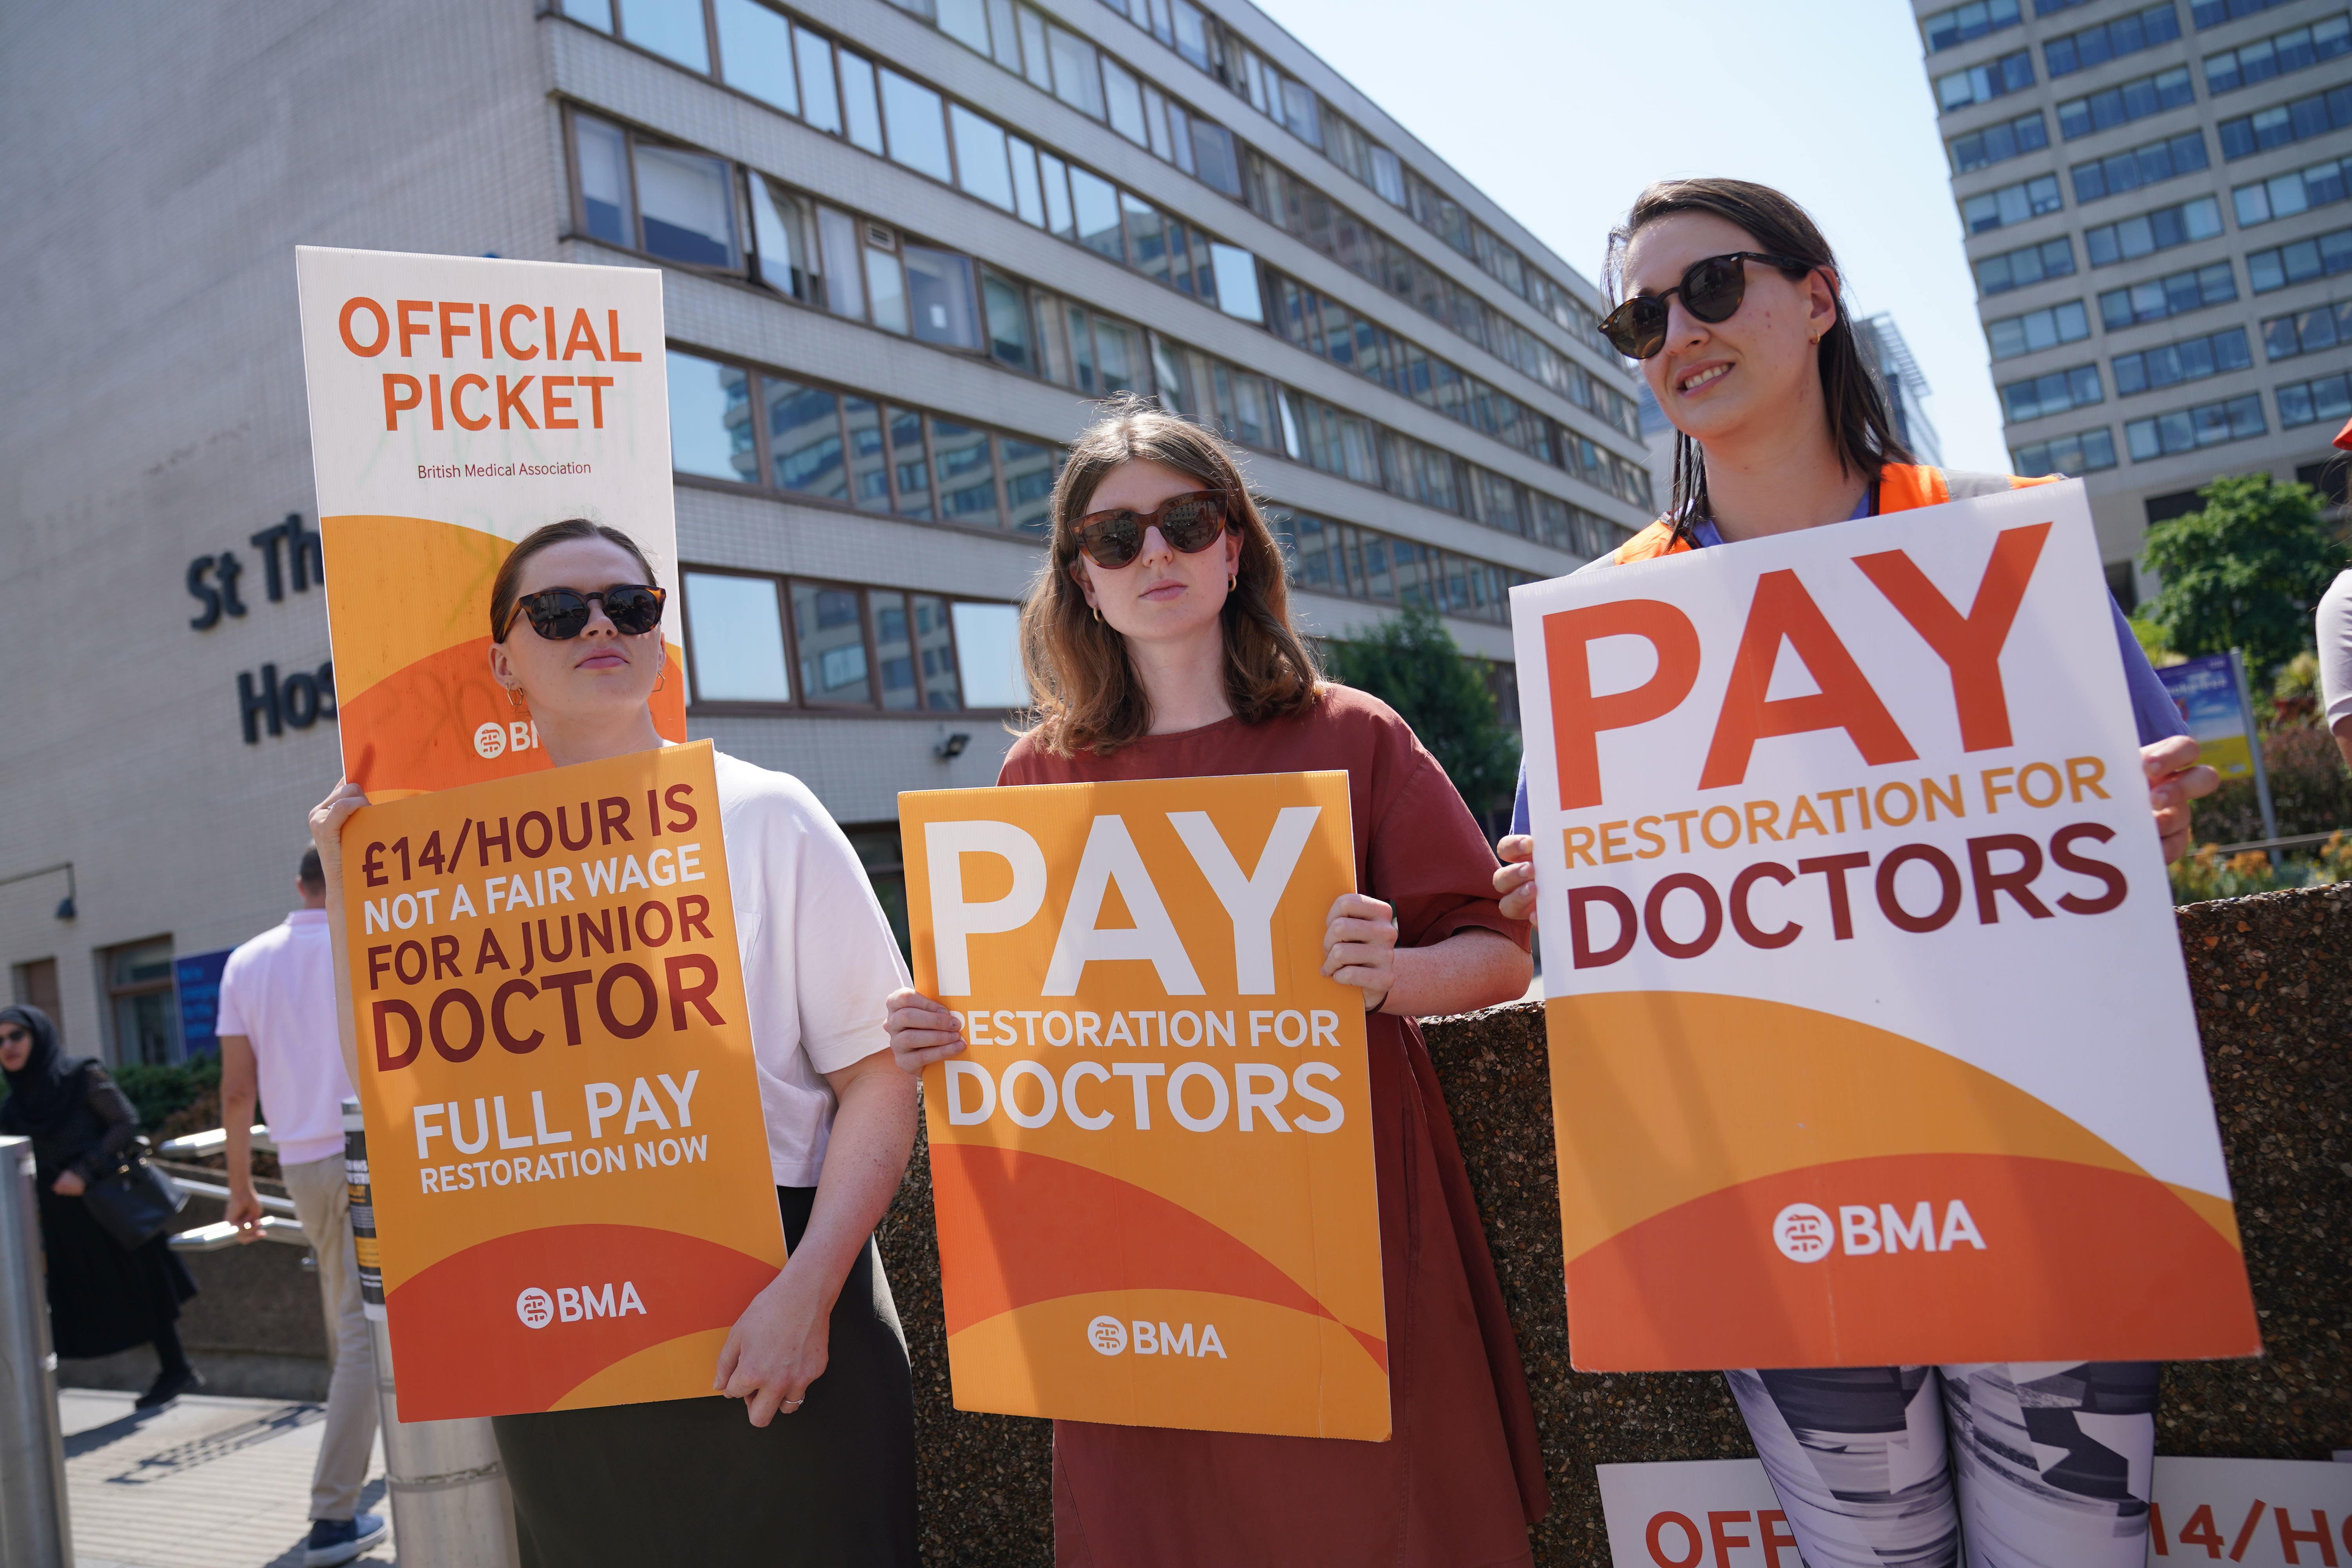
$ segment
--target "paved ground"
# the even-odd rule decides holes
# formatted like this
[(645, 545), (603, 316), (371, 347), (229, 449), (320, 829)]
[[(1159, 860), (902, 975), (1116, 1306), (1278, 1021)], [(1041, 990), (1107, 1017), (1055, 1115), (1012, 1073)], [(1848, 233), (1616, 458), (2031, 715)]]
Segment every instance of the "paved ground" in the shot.
[[(198, 1395), (184, 1397), (160, 1413), (136, 1414), (129, 1393), (66, 1389), (58, 1394), (68, 1475), (69, 1505), (78, 1568), (299, 1568), (308, 1531), (309, 1489), (324, 1414), (320, 1405)], [(388, 1518), (382, 1451), (378, 1446), (361, 1508)], [(395, 1561), (390, 1539), (355, 1561), (385, 1568)]]

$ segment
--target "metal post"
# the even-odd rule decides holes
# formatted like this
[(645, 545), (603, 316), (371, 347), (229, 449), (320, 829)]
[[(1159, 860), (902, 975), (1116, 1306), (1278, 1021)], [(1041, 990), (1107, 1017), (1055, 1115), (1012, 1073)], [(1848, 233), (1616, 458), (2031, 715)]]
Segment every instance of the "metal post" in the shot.
[[(2242, 653), (2233, 647), (2230, 652), (2231, 669), (2249, 748), (2260, 813), (2265, 838), (2275, 839), (2279, 837), (2272, 795), (2268, 783), (2261, 736), (2251, 700), (2249, 680)], [(2269, 858), (2274, 869), (2282, 862), (2281, 851), (2274, 847), (2269, 850)]]
[(372, 1339), (395, 1545), (402, 1562), (438, 1568), (519, 1568), (520, 1557), (511, 1499), (488, 1419), (476, 1418), (404, 1423), (399, 1417), (393, 1355), (381, 1282), (364, 1131), (355, 1100), (344, 1101), (347, 1171), (355, 1247)]
[(46, 1294), (32, 1145), (27, 1138), (0, 1137), (0, 1568), (71, 1568), (72, 1556), (62, 1443)]

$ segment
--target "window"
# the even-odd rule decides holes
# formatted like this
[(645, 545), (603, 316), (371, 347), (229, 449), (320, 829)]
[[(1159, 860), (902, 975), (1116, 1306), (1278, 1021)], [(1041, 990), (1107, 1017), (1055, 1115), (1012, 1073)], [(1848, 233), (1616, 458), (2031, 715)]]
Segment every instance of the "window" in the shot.
[(721, 159), (645, 141), (585, 115), (572, 116), (580, 185), (579, 224), (593, 237), (683, 264), (723, 269), (737, 269), (744, 264), (737, 247), (731, 166)]
[(782, 15), (753, 0), (713, 0), (721, 65), (727, 83), (793, 115), (800, 113), (800, 100), (792, 49), (790, 24)]
[(2191, 132), (2074, 165), (2070, 173), (2078, 205), (2125, 193), (2210, 166), (2202, 132)]
[(776, 583), (771, 578), (688, 571), (682, 574), (686, 589), (693, 697), (698, 703), (738, 701), (788, 702), (792, 697), (783, 650), (782, 615)]
[(1045, 374), (1036, 349), (1034, 328), (1025, 290), (1017, 283), (992, 271), (982, 275), (983, 308), (991, 357), (1011, 367), (1034, 374)]
[(700, 0), (624, 0), (620, 9), (621, 37), (695, 71), (709, 74), (710, 65)]
[(815, 239), (815, 209), (813, 204), (753, 173), (748, 178), (755, 250), (755, 278), (778, 292), (810, 305), (824, 305), (823, 268)]
[(1114, 262), (1125, 263), (1126, 256), (1119, 216), (1117, 188), (1105, 179), (1073, 164), (1068, 174), (1078, 242)]
[(1065, 103), (1097, 121), (1107, 118), (1097, 52), (1092, 43), (1055, 25), (1047, 24), (1046, 29), (1055, 92)]
[(861, 251), (865, 285), (874, 325), (904, 336), (910, 329), (904, 268), (897, 253), (895, 237), (890, 230), (867, 221), (857, 224), (865, 237)]
[(1925, 16), (1919, 22), (1930, 54), (2019, 24), (2021, 17), (2017, 0), (1975, 0), (1969, 4)]
[(2259, 394), (2249, 395), (2131, 422), (2126, 426), (2126, 446), (2135, 462), (2198, 450), (2202, 447), (2263, 436), (2267, 430)]
[(2015, 120), (1951, 140), (1948, 148), (1953, 173), (1963, 174), (1989, 166), (2050, 145), (2046, 119), (2037, 110)]
[(2208, 195), (2118, 222), (2084, 230), (2084, 247), (2094, 268), (2110, 265), (2220, 235), (2224, 231), (2217, 200)]
[(2291, 429), (2319, 422), (2336, 426), (2352, 417), (2352, 376), (2343, 373), (2279, 386), (2275, 391), (2281, 429)]
[(2192, 0), (2191, 8), (2194, 25), (2200, 30), (2264, 11), (2276, 5), (2284, 4), (2287, 0)]
[(880, 72), (882, 112), (888, 137), (888, 153), (893, 161), (944, 183), (952, 183), (953, 177), (942, 100), (938, 93), (885, 67)]
[(2352, 228), (2344, 228), (2266, 250), (2248, 253), (2246, 261), (2252, 291), (2258, 294), (2325, 276), (2333, 276), (2352, 268)]
[(975, 710), (1025, 709), (1031, 701), (1019, 655), (1019, 605), (959, 601), (951, 605), (951, 624), (965, 705)]
[(1961, 205), (1964, 224), (1970, 234), (1984, 232), (2062, 210), (2063, 204), (2056, 175), (2044, 175), (1963, 199)]
[(982, 345), (972, 262), (962, 255), (909, 243), (903, 247), (912, 331), (917, 340), (950, 348), (977, 351)]
[(932, 448), (940, 519), (973, 526), (999, 527), (999, 506), (988, 431), (935, 416), (931, 422)]
[(2019, 50), (1986, 64), (1941, 76), (1935, 80), (1940, 110), (1946, 113), (1991, 100), (2032, 85), (2034, 79), (2030, 51)]
[(2249, 340), (2243, 327), (2231, 327), (2221, 331), (2113, 358), (2112, 364), (2118, 397), (2129, 396), (2252, 366)]
[(1976, 260), (1974, 269), (1980, 294), (1988, 296), (2034, 284), (2050, 278), (2072, 275), (2076, 269), (2070, 238), (2063, 237)]
[(751, 482), (757, 478), (749, 402), (749, 376), (742, 370), (672, 350), (667, 355), (671, 440), (674, 468), (678, 472), (721, 479)]
[(2189, 69), (2183, 66), (2138, 79), (2081, 98), (2062, 101), (2057, 107), (2061, 135), (2068, 140), (2114, 128), (2195, 101)]
[(1106, 57), (1101, 61), (1105, 110), (1111, 128), (1139, 145), (1149, 145), (1140, 86), (1136, 75)]
[(174, 987), (172, 938), (164, 936), (104, 950), (101, 954), (114, 1061), (118, 1066), (169, 1064), (181, 1056), (179, 1017)]
[(2000, 389), (2005, 420), (2011, 423), (2023, 422), (2104, 401), (2102, 386), (2095, 364), (2086, 364), (2004, 384)]
[(2237, 186), (2231, 191), (2234, 213), (2240, 227), (2248, 227), (2344, 200), (2347, 194), (2347, 173), (2352, 173), (2352, 157), (2330, 160), (2261, 182)]
[(2204, 58), (2208, 93), (2220, 94), (2297, 71), (2352, 50), (2352, 13), (2341, 15)]
[(566, 17), (609, 35), (614, 31), (612, 0), (562, 0), (562, 10)]
[(2178, 15), (2170, 0), (2046, 42), (2043, 47), (2044, 62), (2052, 79), (2072, 73), (2178, 38), (2180, 35)]
[(824, 500), (846, 500), (848, 492), (845, 451), (835, 395), (826, 390), (776, 377), (762, 377), (761, 393), (766, 406), (772, 482), (775, 487)]
[(835, 85), (832, 50), (828, 39), (795, 24), (793, 30), (797, 62), (797, 77), (803, 106), (803, 117), (813, 128), (837, 135), (844, 130), (840, 99)]
[(2115, 468), (2118, 464), (2111, 428), (2099, 428), (2011, 448), (2012, 470), (2020, 476), (2028, 478), (2054, 473), (2074, 476)]
[(853, 587), (795, 581), (789, 584), (800, 689), (806, 702), (816, 705), (873, 706), (873, 697), (860, 591)]
[[(1007, 212), (1016, 211), (1014, 184), (1006, 135), (997, 125), (958, 104), (950, 104), (949, 113), (959, 181), (961, 189)], [(1036, 186), (1034, 161), (1027, 172), (1031, 215), (1042, 212), (1034, 195)], [(1040, 217), (1023, 215), (1034, 224)]]
[[(845, 48), (836, 51), (845, 134), (851, 143), (877, 155), (885, 153), (882, 112), (876, 88), (874, 68), (870, 61)], [(911, 127), (910, 134), (919, 139), (920, 127)]]
[(1050, 498), (1058, 469), (1058, 455), (1054, 447), (1000, 436), (998, 445), (1010, 527), (1042, 537), (1051, 531)]
[(2276, 361), (2352, 342), (2352, 299), (2264, 320), (2260, 328), (2268, 359)]
[(2352, 125), (2352, 85), (2346, 85), (2221, 122), (2218, 129), (2225, 160), (2233, 160), (2316, 136)]
[(1985, 328), (1993, 360), (2007, 359), (2083, 340), (2090, 336), (2084, 302), (2077, 300), (2014, 317), (1988, 322)]
[(2158, 321), (2236, 300), (2238, 295), (2231, 263), (2222, 261), (2105, 292), (2098, 296), (2103, 325), (2110, 332), (2137, 324)]

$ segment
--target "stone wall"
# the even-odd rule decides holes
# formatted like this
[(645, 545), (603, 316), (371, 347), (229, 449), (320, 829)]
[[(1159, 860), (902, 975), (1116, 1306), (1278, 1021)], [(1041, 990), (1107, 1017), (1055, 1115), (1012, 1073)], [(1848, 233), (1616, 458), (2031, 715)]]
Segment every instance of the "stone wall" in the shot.
[[(2344, 1265), (2352, 1179), (2352, 885), (2183, 907), (2178, 913), (2267, 1352), (2262, 1360), (2171, 1365), (2159, 1416), (2159, 1450), (2168, 1454), (2320, 1458), (2352, 1444), (2352, 1273)], [(1525, 1003), (1430, 1024), (1427, 1036), (1469, 1165), (1528, 1373), (1547, 1458), (1552, 1511), (1532, 1532), (1538, 1564), (1597, 1563), (1608, 1561), (1594, 1463), (1748, 1456), (1753, 1451), (1719, 1377), (1710, 1374), (1590, 1375), (1569, 1366), (1541, 1008)], [(883, 1248), (915, 1363), (925, 1560), (969, 1568), (1051, 1563), (1050, 1426), (1043, 1421), (961, 1414), (950, 1407), (925, 1153), (921, 1151), (884, 1229)]]

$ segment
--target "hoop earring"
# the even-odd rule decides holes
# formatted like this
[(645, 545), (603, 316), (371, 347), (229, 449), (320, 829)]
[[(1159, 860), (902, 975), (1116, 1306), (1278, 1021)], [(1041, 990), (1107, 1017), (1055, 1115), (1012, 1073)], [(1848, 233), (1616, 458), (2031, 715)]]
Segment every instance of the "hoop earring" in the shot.
[(1228, 591), (1229, 596), (1235, 592), (1237, 584), (1237, 573), (1229, 574), (1228, 585)]
[(1097, 625), (1104, 624), (1098, 606), (1090, 605), (1090, 609), (1093, 618)]
[(504, 689), (511, 708), (521, 711), (523, 705), (519, 699), (519, 689), (512, 686), (508, 686)]
[(665, 651), (663, 658), (660, 675), (653, 692), (657, 693), (665, 689), (667, 678), (667, 658)]

